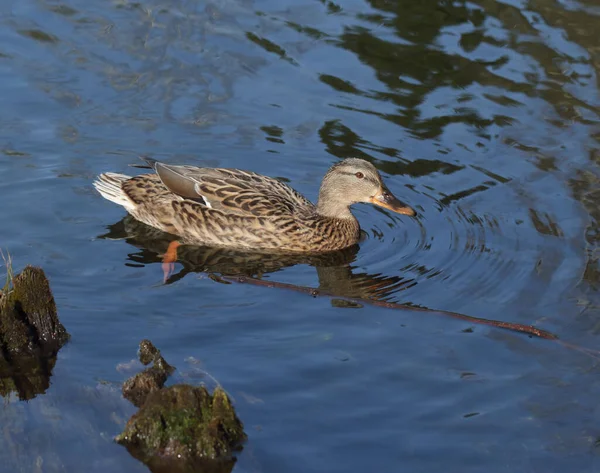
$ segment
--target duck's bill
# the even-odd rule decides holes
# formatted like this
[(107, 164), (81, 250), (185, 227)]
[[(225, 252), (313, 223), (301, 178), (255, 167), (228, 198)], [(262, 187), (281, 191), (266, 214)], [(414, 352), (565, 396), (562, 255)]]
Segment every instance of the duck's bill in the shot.
[(416, 214), (415, 210), (400, 201), (387, 189), (383, 189), (381, 193), (374, 196), (370, 199), (371, 203), (378, 206), (382, 207), (397, 213), (410, 216), (415, 216)]

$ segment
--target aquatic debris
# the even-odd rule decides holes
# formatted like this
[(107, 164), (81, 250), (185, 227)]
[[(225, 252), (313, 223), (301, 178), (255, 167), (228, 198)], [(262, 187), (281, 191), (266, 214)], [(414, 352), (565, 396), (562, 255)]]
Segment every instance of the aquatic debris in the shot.
[(198, 387), (185, 384), (178, 384), (168, 387), (163, 387), (166, 380), (174, 369), (164, 359), (150, 341), (144, 339), (140, 345), (139, 358), (145, 365), (153, 361), (153, 365), (124, 383), (123, 394), (141, 409), (128, 420), (124, 431), (114, 439), (126, 447), (132, 456), (143, 462), (154, 472), (215, 471), (231, 471), (235, 462), (233, 452), (240, 449), (247, 437), (243, 430), (243, 425), (237, 416), (229, 398), (222, 388), (217, 387), (211, 395), (203, 385)]
[(28, 400), (44, 392), (49, 387), (51, 372), (55, 364), (58, 351), (69, 340), (69, 335), (58, 318), (56, 306), (47, 277), (41, 268), (28, 266), (17, 276), (13, 276), (10, 259), (6, 262), (7, 272), (7, 280), (0, 296), (0, 395), (5, 396), (16, 390), (21, 400)]

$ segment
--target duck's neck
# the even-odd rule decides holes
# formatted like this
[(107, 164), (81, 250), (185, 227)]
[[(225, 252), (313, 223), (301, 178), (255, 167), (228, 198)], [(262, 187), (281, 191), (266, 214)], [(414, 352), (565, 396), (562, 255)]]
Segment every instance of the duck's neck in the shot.
[(323, 179), (322, 183), (319, 190), (319, 195), (317, 205), (317, 213), (322, 216), (336, 219), (349, 220), (356, 220), (349, 208), (352, 203), (349, 199), (346, 190), (344, 186), (335, 185), (334, 181), (336, 177), (333, 173), (328, 172)]
[(355, 220), (355, 218), (351, 212), (347, 202), (343, 203), (337, 200), (335, 200), (323, 195), (320, 195), (317, 205), (317, 213), (322, 216), (337, 219), (348, 219)]

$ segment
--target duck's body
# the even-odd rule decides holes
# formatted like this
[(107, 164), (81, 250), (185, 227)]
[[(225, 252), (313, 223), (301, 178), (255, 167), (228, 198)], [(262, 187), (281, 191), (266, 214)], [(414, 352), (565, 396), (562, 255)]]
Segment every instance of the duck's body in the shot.
[[(368, 162), (357, 159), (348, 159), (332, 167), (324, 178), (318, 205), (315, 205), (289, 186), (275, 179), (251, 172), (236, 169), (206, 168), (167, 165), (150, 159), (145, 159), (157, 173), (133, 177), (112, 173), (101, 174), (94, 184), (103, 197), (122, 206), (136, 219), (160, 230), (179, 236), (182, 243), (294, 252), (318, 252), (338, 250), (357, 243), (360, 235), (360, 226), (348, 207), (353, 203), (366, 200), (404, 214), (415, 215), (413, 210), (402, 205), (385, 189), (375, 168)], [(378, 190), (362, 199), (356, 200), (352, 195), (360, 185)], [(364, 185), (371, 179), (371, 186)]]

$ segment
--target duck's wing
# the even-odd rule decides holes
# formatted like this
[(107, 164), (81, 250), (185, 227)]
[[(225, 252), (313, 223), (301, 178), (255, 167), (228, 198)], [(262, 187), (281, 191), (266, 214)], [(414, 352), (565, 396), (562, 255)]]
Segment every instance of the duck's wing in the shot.
[(150, 161), (164, 185), (172, 192), (184, 199), (188, 199), (205, 205), (210, 208), (242, 216), (254, 216), (269, 217), (291, 215), (298, 210), (304, 210), (314, 207), (312, 203), (288, 185), (273, 178), (247, 171), (235, 169), (213, 168), (202, 168), (184, 165), (170, 165), (154, 161)]

